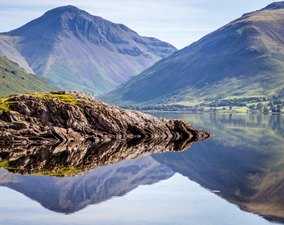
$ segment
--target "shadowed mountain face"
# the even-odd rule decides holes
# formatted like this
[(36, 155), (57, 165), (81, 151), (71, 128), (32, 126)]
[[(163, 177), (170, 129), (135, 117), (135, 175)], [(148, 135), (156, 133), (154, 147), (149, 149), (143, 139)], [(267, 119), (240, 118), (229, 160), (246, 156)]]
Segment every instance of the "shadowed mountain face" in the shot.
[(267, 220), (284, 223), (284, 182), (284, 155), (283, 118), (280, 116), (262, 116), (264, 115), (239, 116), (236, 118), (232, 118), (227, 115), (208, 115), (204, 116), (200, 115), (194, 115), (191, 119), (193, 125), (207, 129), (211, 128), (211, 132), (215, 133), (215, 137), (190, 148), (186, 151), (173, 154), (169, 152), (162, 154), (156, 154), (152, 155), (153, 158), (164, 165), (198, 183), (205, 188), (213, 191), (214, 193), (232, 203), (237, 205), (243, 210), (261, 215)]
[(149, 156), (148, 156), (134, 160), (121, 162), (116, 164), (102, 167), (96, 169), (87, 174), (81, 176), (60, 178), (56, 177), (42, 176), (27, 176), (9, 173), (5, 169), (0, 169), (0, 185), (5, 186), (22, 193), (32, 199), (40, 203), (43, 207), (56, 212), (68, 214), (76, 212), (91, 204), (97, 204), (107, 200), (115, 196), (122, 196), (141, 185), (149, 185), (171, 177), (175, 174), (172, 170), (158, 163)]
[(0, 34), (0, 53), (15, 61), (29, 72), (33, 71), (44, 77), (53, 85), (63, 89), (83, 91), (93, 95), (101, 94), (112, 89), (152, 65), (157, 61), (173, 53), (177, 49), (169, 44), (161, 41), (154, 38), (142, 37), (127, 27), (121, 24), (116, 24), (99, 17), (91, 15), (73, 6), (66, 6), (53, 9), (47, 12), (41, 17), (32, 21), (21, 27), (6, 33)]
[(185, 48), (176, 52), (171, 56), (160, 61), (137, 76), (133, 78), (110, 93), (99, 98), (104, 101), (113, 104), (166, 104), (179, 102), (200, 100), (205, 102), (232, 96), (269, 96), (273, 95), (284, 88), (284, 43), (284, 11), (283, 2), (272, 4), (261, 10), (243, 15), (242, 17), (226, 25)]

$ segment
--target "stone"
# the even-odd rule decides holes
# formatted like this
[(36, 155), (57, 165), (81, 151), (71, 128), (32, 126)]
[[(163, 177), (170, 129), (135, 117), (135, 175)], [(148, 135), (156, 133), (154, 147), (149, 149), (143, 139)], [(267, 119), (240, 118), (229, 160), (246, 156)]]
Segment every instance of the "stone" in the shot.
[(47, 95), (38, 93), (22, 95), (14, 95), (7, 101), (12, 102), (10, 108), (13, 110), (0, 113), (0, 126), (1, 130), (6, 132), (0, 132), (1, 143), (5, 142), (10, 143), (16, 140), (24, 140), (30, 143), (52, 142), (51, 143), (70, 141), (81, 141), (87, 139), (99, 140), (135, 138), (172, 138), (178, 140), (186, 139), (188, 138), (201, 140), (213, 136), (210, 132), (197, 130), (185, 121), (177, 120), (168, 120), (163, 118), (159, 118), (137, 111), (121, 109), (115, 106), (108, 105), (102, 102), (97, 100), (90, 95), (77, 91), (59, 91), (52, 92)]

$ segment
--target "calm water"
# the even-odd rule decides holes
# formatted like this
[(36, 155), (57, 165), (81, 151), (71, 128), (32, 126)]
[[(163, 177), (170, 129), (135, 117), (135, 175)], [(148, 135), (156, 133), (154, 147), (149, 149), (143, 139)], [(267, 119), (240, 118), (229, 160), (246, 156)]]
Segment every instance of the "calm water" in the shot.
[(115, 164), (100, 167), (80, 176), (60, 178), (56, 177), (13, 174), (4, 169), (0, 169), (0, 224), (171, 224), (258, 224), (284, 224), (284, 122), (282, 116), (255, 115), (236, 115), (232, 117), (228, 115), (210, 114), (158, 114), (153, 115), (173, 119), (179, 119), (186, 120), (198, 129), (202, 129), (215, 133), (215, 137), (208, 140), (196, 143), (187, 150), (182, 152), (168, 152), (120, 162)]

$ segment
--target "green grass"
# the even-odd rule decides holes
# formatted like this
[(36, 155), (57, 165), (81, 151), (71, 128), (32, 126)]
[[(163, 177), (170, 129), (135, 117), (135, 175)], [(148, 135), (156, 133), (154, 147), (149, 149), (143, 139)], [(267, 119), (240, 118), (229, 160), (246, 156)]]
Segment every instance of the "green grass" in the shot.
[(32, 92), (49, 92), (54, 91), (59, 89), (52, 86), (43, 78), (35, 74), (30, 74), (21, 68), (15, 63), (11, 61), (5, 57), (0, 56), (0, 97), (4, 97), (12, 94)]
[(95, 96), (101, 94), (110, 90), (114, 88), (117, 84), (110, 85), (108, 78), (104, 78), (103, 74), (100, 73), (96, 71), (91, 70), (90, 74), (91, 80), (95, 80), (97, 82), (93, 82), (88, 79), (81, 76), (80, 76), (73, 71), (72, 70), (72, 65), (64, 67), (63, 67), (57, 63), (53, 63), (47, 71), (46, 76), (47, 81), (54, 86), (55, 86), (62, 89), (69, 90), (75, 90), (80, 91), (91, 94), (93, 96)]

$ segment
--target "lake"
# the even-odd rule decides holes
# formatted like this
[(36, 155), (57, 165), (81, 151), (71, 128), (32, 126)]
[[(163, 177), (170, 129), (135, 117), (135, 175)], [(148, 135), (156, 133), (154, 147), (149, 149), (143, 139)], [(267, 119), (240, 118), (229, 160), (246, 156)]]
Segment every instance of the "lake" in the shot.
[[(188, 122), (197, 129), (202, 129), (214, 133), (215, 137), (195, 143), (185, 151), (157, 153), (147, 150), (148, 154), (142, 157), (133, 155), (118, 157), (114, 154), (108, 156), (111, 160), (101, 165), (97, 165), (95, 169), (88, 167), (84, 173), (69, 177), (43, 176), (44, 172), (37, 175), (23, 175), (10, 172), (5, 169), (0, 169), (0, 224), (174, 224), (233, 224), (284, 224), (284, 124), (283, 115), (246, 115), (210, 114), (154, 113), (152, 115), (172, 119), (180, 119)], [(30, 157), (22, 159), (22, 167), (36, 158)], [(103, 150), (100, 156), (104, 156), (110, 147), (102, 146)], [(36, 165), (40, 167), (47, 156), (42, 156), (42, 161)], [(61, 155), (60, 158), (69, 159), (70, 155)], [(72, 157), (77, 157), (79, 162), (80, 156), (74, 153)], [(30, 148), (25, 154), (33, 154)]]

